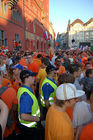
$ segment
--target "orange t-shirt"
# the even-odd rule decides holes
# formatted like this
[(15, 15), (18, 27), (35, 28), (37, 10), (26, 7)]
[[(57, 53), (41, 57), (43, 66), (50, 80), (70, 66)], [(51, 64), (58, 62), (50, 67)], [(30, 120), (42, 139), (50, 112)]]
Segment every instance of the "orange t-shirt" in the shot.
[(73, 108), (69, 107), (69, 109), (68, 107), (66, 111), (69, 116), (72, 122), (73, 118)]
[(34, 62), (30, 63), (32, 64), (27, 64), (28, 70), (30, 70), (30, 71), (38, 73), (39, 69), (36, 63)]
[[(8, 88), (8, 90), (7, 88), (1, 96), (1, 98), (7, 106), (9, 110), (9, 113), (11, 109), (13, 104), (16, 104), (14, 105), (18, 104), (18, 101), (15, 90), (12, 88)], [(10, 129), (8, 129), (8, 127), (5, 128), (4, 137), (8, 137), (11, 133), (12, 135), (12, 132), (15, 128), (16, 124), (15, 120), (12, 124)], [(12, 113), (13, 115), (13, 112)], [(14, 117), (13, 118), (14, 120)]]
[(83, 128), (80, 136), (80, 140), (93, 140), (93, 122)]
[(67, 113), (65, 112), (61, 112), (55, 109), (55, 105), (53, 104), (49, 109), (47, 113), (46, 119), (45, 134), (45, 140), (73, 140), (74, 138), (74, 132), (73, 128), (72, 123)]
[(24, 67), (25, 66), (27, 66), (27, 62), (24, 56), (22, 59), (21, 57), (21, 61), (20, 59), (19, 64), (20, 64)]
[(5, 78), (3, 78), (2, 85), (3, 86), (8, 87), (12, 87), (12, 83), (9, 79)]
[(40, 61), (37, 57), (36, 59), (33, 59), (33, 62), (37, 64), (38, 68), (40, 69), (40, 68), (42, 64), (41, 59)]

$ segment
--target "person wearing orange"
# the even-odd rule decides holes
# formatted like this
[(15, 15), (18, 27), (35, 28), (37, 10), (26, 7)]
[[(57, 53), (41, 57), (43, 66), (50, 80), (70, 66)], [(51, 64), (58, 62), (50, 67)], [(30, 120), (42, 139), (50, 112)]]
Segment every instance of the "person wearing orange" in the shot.
[(39, 54), (38, 53), (37, 58), (33, 59), (33, 63), (34, 61), (37, 65), (40, 70), (41, 64), (42, 66), (41, 60), (42, 56), (43, 55)]
[(78, 140), (93, 140), (93, 122), (83, 128), (81, 134), (80, 139)]
[[(75, 80), (74, 76), (72, 74), (68, 73), (64, 73), (58, 77), (58, 86), (65, 83), (70, 83), (74, 84)], [(73, 107), (68, 107), (66, 111), (69, 116), (72, 122), (73, 118)]]
[(59, 67), (58, 74), (59, 75), (60, 75), (66, 72), (65, 67), (61, 65), (61, 61), (60, 58), (57, 57), (55, 60), (55, 64), (58, 69)]
[(12, 83), (9, 79), (5, 78), (3, 78), (2, 85), (3, 86), (8, 87), (12, 87)]
[(83, 57), (81, 61), (82, 63), (82, 70), (86, 69), (85, 68), (85, 64), (87, 63), (87, 57)]
[(4, 138), (6, 138), (6, 140), (8, 140), (8, 138), (10, 138), (14, 139), (13, 135), (14, 136), (13, 134), (12, 136), (12, 132), (15, 130), (16, 122), (14, 120), (13, 111), (16, 111), (18, 102), (16, 95), (16, 93), (14, 89), (12, 88), (5, 87), (1, 85), (3, 77), (2, 76), (2, 71), (0, 71), (0, 96), (3, 101), (7, 106), (9, 111), (9, 115), (7, 123), (4, 134)]
[(74, 108), (73, 111), (73, 125), (75, 133), (75, 140), (79, 139), (82, 128), (83, 127), (92, 122), (93, 122), (93, 109), (91, 107), (93, 103), (93, 82), (91, 82), (91, 80), (93, 81), (92, 79), (87, 79), (87, 81), (85, 82), (83, 90), (85, 91), (86, 99), (87, 100), (80, 101), (76, 103)]
[(27, 69), (33, 72), (34, 72), (38, 73), (39, 69), (37, 64), (34, 62), (33, 63), (33, 59), (31, 55), (28, 55), (27, 58), (28, 62), (27, 67)]
[[(80, 140), (93, 140), (93, 115), (92, 116), (92, 122), (87, 125), (83, 127), (80, 135)], [(91, 92), (90, 97), (90, 109), (91, 107), (90, 111), (93, 113), (93, 84), (90, 89)]]
[(55, 102), (49, 109), (46, 116), (45, 135), (45, 140), (74, 140), (74, 131), (71, 120), (70, 119), (67, 113), (66, 114), (66, 109), (69, 107), (71, 107), (75, 105), (76, 101), (76, 99), (84, 94), (84, 92), (83, 91), (79, 91), (75, 88), (74, 84), (66, 83), (67, 84), (62, 84), (57, 88), (56, 93), (56, 100)]
[(9, 68), (7, 73), (6, 76), (5, 75), (2, 81), (2, 86), (9, 87), (13, 87), (12, 82), (11, 78), (12, 80), (13, 78), (13, 73), (11, 69), (12, 68)]
[(27, 62), (24, 56), (22, 56), (19, 62), (19, 64), (23, 66), (24, 68), (26, 66), (27, 68)]

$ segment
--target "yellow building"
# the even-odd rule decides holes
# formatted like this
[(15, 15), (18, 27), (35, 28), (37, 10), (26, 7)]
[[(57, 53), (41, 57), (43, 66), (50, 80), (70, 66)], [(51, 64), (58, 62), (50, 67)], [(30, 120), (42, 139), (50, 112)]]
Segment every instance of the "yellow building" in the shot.
[(72, 23), (71, 25), (70, 20), (68, 22), (68, 31), (67, 29), (68, 35), (68, 46), (70, 47), (77, 46), (77, 47), (81, 45), (79, 44), (89, 44), (89, 46), (93, 45), (93, 18), (92, 18), (85, 23), (79, 19), (77, 19), (73, 22)]
[(53, 47), (55, 40), (55, 32), (54, 31), (52, 22), (49, 22), (49, 32), (51, 36), (52, 40), (51, 38), (51, 44)]
[(49, 25), (49, 32), (52, 36), (53, 41), (55, 38), (55, 32), (54, 31), (52, 22), (50, 22)]

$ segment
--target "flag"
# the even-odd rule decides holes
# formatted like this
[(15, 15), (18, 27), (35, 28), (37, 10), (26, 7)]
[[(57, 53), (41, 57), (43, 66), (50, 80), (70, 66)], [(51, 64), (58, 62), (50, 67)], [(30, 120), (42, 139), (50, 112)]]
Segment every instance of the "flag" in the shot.
[(48, 35), (48, 31), (44, 31), (43, 35), (46, 41), (47, 39), (48, 41), (49, 36)]
[(51, 41), (52, 39), (52, 35), (49, 35), (48, 40)]

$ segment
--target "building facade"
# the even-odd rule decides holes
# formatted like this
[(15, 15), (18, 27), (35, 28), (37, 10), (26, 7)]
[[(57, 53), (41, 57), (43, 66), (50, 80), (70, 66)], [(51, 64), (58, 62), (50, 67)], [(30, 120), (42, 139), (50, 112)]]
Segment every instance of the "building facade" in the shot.
[(55, 32), (54, 31), (52, 22), (49, 22), (49, 32), (51, 36), (51, 40), (50, 43), (51, 41), (51, 46), (55, 47), (54, 46), (55, 42)]
[(79, 19), (77, 19), (73, 22), (72, 23), (71, 25), (70, 20), (68, 22), (68, 27), (67, 31), (68, 35), (68, 46), (71, 47), (76, 47), (74, 46), (79, 47), (80, 45), (84, 45), (87, 46), (85, 45), (92, 46), (93, 44), (93, 18), (90, 19), (90, 20), (85, 23)]
[(60, 34), (58, 32), (56, 40), (57, 47), (55, 48), (60, 49), (67, 49), (68, 48), (67, 43), (67, 34), (68, 36), (67, 32), (64, 32)]
[(4, 46), (4, 47), (8, 46), (9, 50), (13, 50), (13, 45), (15, 40), (17, 42), (21, 41), (22, 49), (23, 50), (30, 50), (35, 51), (35, 50), (39, 51), (43, 51), (47, 50), (48, 45), (48, 41), (45, 40), (43, 34), (43, 33), (45, 30), (49, 31), (49, 0), (0, 0), (0, 47)]

